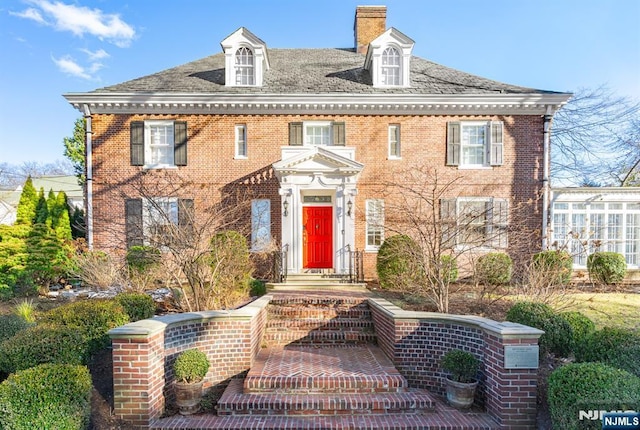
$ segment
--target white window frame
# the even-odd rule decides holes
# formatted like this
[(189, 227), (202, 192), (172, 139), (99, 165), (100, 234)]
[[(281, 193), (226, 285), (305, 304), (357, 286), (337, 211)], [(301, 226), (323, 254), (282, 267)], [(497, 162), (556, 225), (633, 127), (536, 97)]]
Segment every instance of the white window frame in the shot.
[[(144, 151), (145, 169), (164, 168), (171, 168), (176, 167), (174, 155), (175, 147), (175, 128), (174, 121), (156, 120), (149, 120), (144, 122)], [(154, 148), (167, 147), (167, 158), (159, 163), (154, 155)], [(160, 137), (154, 130), (158, 128), (165, 128), (166, 134), (166, 142), (159, 142)]]
[[(505, 213), (504, 222), (499, 222), (499, 214), (494, 213), (497, 202), (504, 202), (508, 205), (507, 199), (488, 197), (460, 197), (456, 199), (456, 221), (458, 233), (456, 236), (456, 247), (459, 249), (477, 249), (484, 250), (505, 249), (508, 245), (508, 213)], [(470, 222), (463, 222), (463, 212), (465, 205), (481, 203), (483, 207), (481, 214), (483, 218), (482, 222), (477, 222), (473, 220)], [(481, 226), (484, 230), (484, 237), (481, 242), (470, 242), (466, 239), (468, 235), (461, 233), (471, 226)], [(501, 245), (494, 246), (495, 242), (500, 242), (501, 237), (503, 240)], [(491, 209), (486, 208), (491, 203)], [(500, 235), (506, 235), (503, 239)]]
[(270, 247), (272, 241), (271, 230), (271, 200), (267, 199), (254, 199), (251, 203), (251, 250), (254, 252), (264, 251)]
[[(582, 269), (586, 268), (587, 256), (596, 251), (608, 251), (617, 252), (623, 255), (628, 266), (633, 268), (640, 267), (640, 204), (634, 202), (614, 201), (592, 203), (578, 200), (566, 201), (554, 201), (552, 211), (551, 242), (556, 248), (565, 249), (572, 254), (574, 267)], [(620, 221), (615, 226), (610, 223)]]
[(244, 45), (237, 48), (234, 54), (234, 68), (235, 86), (255, 86), (255, 64), (256, 60), (254, 51), (249, 47)]
[(366, 243), (365, 247), (365, 251), (378, 251), (384, 240), (384, 199), (367, 199), (365, 202), (365, 239)]
[[(333, 121), (304, 121), (303, 124), (303, 146), (333, 146)], [(322, 128), (327, 130), (327, 141), (324, 143), (314, 143), (308, 142), (312, 135), (309, 130), (313, 128)]]
[[(380, 59), (380, 87), (399, 87), (403, 85), (402, 57), (400, 49), (390, 44), (383, 49)], [(391, 51), (394, 55), (388, 55)], [(389, 60), (393, 60), (393, 63), (389, 63)], [(391, 76), (392, 81), (388, 82)]]
[(157, 197), (142, 199), (143, 205), (143, 232), (145, 245), (157, 246), (164, 241), (152, 240), (155, 234), (152, 230), (155, 226), (174, 225), (178, 226), (179, 218), (178, 198), (174, 197)]
[[(484, 121), (460, 121), (460, 157), (459, 168), (471, 168), (475, 169), (480, 168), (490, 168), (489, 160), (490, 140), (490, 122)], [(484, 141), (481, 145), (465, 142), (465, 128), (472, 128), (482, 127), (484, 134)], [(482, 147), (482, 163), (472, 163), (466, 162), (464, 154), (466, 149)]]
[(388, 127), (388, 159), (401, 159), (401, 128), (400, 124), (390, 124)]
[(236, 124), (234, 130), (235, 128), (235, 159), (248, 159), (247, 133), (247, 128), (246, 124)]

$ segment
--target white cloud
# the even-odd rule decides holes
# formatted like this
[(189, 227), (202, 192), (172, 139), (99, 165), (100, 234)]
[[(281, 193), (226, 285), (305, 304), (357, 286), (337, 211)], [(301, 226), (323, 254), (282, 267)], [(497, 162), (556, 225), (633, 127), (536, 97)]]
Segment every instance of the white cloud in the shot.
[(87, 80), (92, 80), (93, 78), (89, 73), (70, 56), (66, 56), (57, 59), (53, 56), (52, 59), (59, 69), (64, 73)]
[(42, 16), (40, 12), (36, 9), (32, 8), (29, 8), (22, 12), (9, 12), (11, 15), (27, 19), (30, 19), (39, 23), (43, 24), (47, 24), (47, 23)]
[(106, 58), (110, 57), (110, 56), (105, 50), (101, 49), (100, 49), (96, 51), (92, 51), (87, 49), (82, 49), (80, 50), (86, 54), (87, 54), (89, 61), (95, 62), (96, 61)]
[(125, 22), (116, 14), (106, 14), (99, 9), (95, 9), (63, 3), (59, 1), (39, 0), (30, 0), (34, 7), (29, 8), (24, 11), (13, 15), (37, 21), (52, 26), (60, 31), (68, 31), (78, 36), (89, 34), (102, 40), (106, 40), (120, 47), (127, 47), (136, 35), (134, 28)]

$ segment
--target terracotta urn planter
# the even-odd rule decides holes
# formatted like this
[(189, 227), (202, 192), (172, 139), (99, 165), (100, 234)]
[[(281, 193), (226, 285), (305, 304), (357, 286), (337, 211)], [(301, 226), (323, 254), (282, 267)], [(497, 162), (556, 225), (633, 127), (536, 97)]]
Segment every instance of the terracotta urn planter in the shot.
[(202, 391), (203, 381), (192, 383), (187, 383), (175, 381), (174, 386), (176, 400), (176, 404), (179, 409), (179, 413), (182, 415), (190, 415), (200, 411), (200, 403), (202, 396)]

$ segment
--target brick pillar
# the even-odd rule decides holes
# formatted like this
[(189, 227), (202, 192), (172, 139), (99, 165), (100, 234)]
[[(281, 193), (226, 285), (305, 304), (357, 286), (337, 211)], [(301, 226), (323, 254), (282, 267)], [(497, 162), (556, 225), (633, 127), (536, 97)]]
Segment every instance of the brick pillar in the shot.
[(111, 333), (113, 350), (114, 413), (117, 417), (138, 428), (148, 428), (151, 420), (160, 416), (164, 410), (164, 398), (163, 391), (165, 383), (164, 372), (164, 331), (148, 336), (140, 337), (117, 333)]
[(537, 396), (537, 368), (505, 368), (505, 347), (511, 345), (537, 348), (540, 331), (517, 324), (513, 324), (514, 331), (522, 333), (509, 332), (508, 322), (501, 323), (504, 329), (500, 331), (485, 331), (485, 342), (486, 410), (500, 425), (504, 429), (528, 429), (535, 428), (536, 422)]

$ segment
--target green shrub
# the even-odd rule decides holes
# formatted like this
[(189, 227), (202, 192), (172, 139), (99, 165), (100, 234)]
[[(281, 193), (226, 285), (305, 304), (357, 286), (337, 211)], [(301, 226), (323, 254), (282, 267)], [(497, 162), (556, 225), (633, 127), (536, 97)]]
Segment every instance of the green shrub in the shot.
[(72, 303), (57, 307), (49, 311), (42, 316), (42, 321), (69, 327), (75, 327), (80, 329), (86, 338), (90, 354), (94, 353), (110, 344), (110, 339), (107, 333), (111, 329), (125, 324), (129, 322), (129, 316), (118, 302), (114, 300), (86, 300)]
[(606, 327), (600, 330), (595, 331), (587, 335), (582, 343), (576, 348), (575, 355), (576, 361), (581, 362), (602, 362), (625, 370), (640, 376), (640, 333), (630, 329)]
[(547, 251), (542, 251), (534, 254), (532, 268), (538, 272), (542, 272), (550, 277), (553, 284), (560, 285), (566, 285), (570, 282), (573, 263), (572, 255), (565, 251), (549, 250)]
[(256, 296), (261, 296), (266, 294), (266, 285), (264, 281), (256, 279), (252, 279), (250, 283), (250, 295), (255, 297)]
[(457, 260), (451, 256), (447, 255), (440, 255), (440, 272), (441, 276), (447, 283), (451, 283), (455, 282), (458, 278), (458, 273)]
[(71, 364), (85, 364), (87, 359), (87, 349), (83, 334), (79, 329), (75, 328), (44, 324), (39, 324), (19, 332), (14, 336), (0, 344), (0, 371), (8, 374), (19, 370), (23, 370), (44, 363)]
[(389, 288), (410, 289), (416, 285), (422, 284), (421, 275), (422, 271), (419, 268), (418, 258), (421, 253), (418, 245), (413, 239), (405, 235), (397, 235), (386, 238), (380, 247), (377, 254), (376, 268), (381, 288)]
[(476, 266), (476, 273), (480, 282), (491, 285), (501, 285), (508, 284), (511, 280), (513, 268), (513, 263), (511, 258), (508, 254), (501, 252), (494, 252), (481, 256), (478, 260)]
[(90, 415), (90, 400), (92, 388), (91, 377), (87, 368), (83, 366), (56, 364), (45, 364), (19, 372), (12, 375), (0, 385), (0, 429), (26, 430), (39, 429), (72, 430), (82, 430), (88, 427)]
[(26, 329), (32, 325), (23, 318), (14, 314), (9, 315), (0, 315), (0, 343), (12, 337), (21, 331)]
[(539, 340), (540, 351), (541, 355), (551, 352), (559, 356), (565, 357), (569, 355), (572, 349), (573, 332), (570, 324), (550, 307), (545, 304), (537, 302), (526, 302), (522, 301), (515, 304), (509, 309), (506, 316), (506, 320), (537, 328), (545, 332)]
[(129, 268), (135, 272), (142, 273), (147, 271), (159, 265), (161, 261), (161, 254), (158, 249), (150, 246), (133, 246), (127, 250), (126, 261)]
[(627, 266), (625, 258), (622, 254), (614, 252), (597, 252), (587, 256), (587, 266), (590, 278), (594, 281), (605, 284), (617, 284), (623, 281), (626, 275), (627, 270)]
[(144, 293), (121, 293), (116, 296), (115, 299), (123, 308), (129, 317), (130, 322), (151, 318), (155, 315), (156, 305), (152, 297)]
[(175, 378), (179, 382), (192, 383), (201, 381), (206, 375), (209, 369), (210, 364), (206, 354), (198, 349), (194, 348), (192, 349), (186, 350), (178, 354), (173, 366)]
[(446, 352), (441, 361), (442, 368), (450, 374), (453, 381), (465, 383), (469, 383), (475, 381), (480, 362), (472, 353), (457, 349)]
[(591, 421), (579, 419), (579, 410), (640, 410), (640, 379), (625, 371), (611, 367), (601, 363), (572, 363), (559, 368), (552, 373), (548, 380), (548, 401), (554, 429), (564, 430), (583, 429), (601, 429), (602, 423), (598, 420)]
[(214, 235), (211, 241), (211, 262), (215, 275), (215, 283), (219, 286), (224, 285), (224, 289), (229, 296), (238, 293), (246, 294), (249, 290), (250, 283), (252, 278), (253, 266), (250, 259), (250, 253), (246, 237), (236, 231), (223, 231)]
[(560, 315), (564, 320), (568, 322), (572, 329), (573, 336), (572, 341), (572, 350), (579, 348), (585, 340), (588, 335), (596, 330), (596, 327), (594, 322), (582, 313), (576, 311), (562, 312)]

